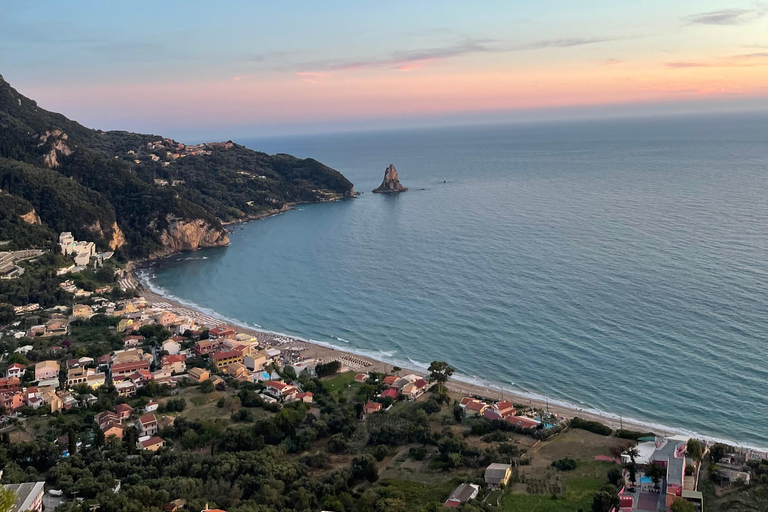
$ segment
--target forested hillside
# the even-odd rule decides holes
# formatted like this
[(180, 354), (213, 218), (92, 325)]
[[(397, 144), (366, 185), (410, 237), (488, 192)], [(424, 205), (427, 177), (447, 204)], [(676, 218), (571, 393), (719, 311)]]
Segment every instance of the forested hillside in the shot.
[[(32, 100), (21, 95), (0, 77), (0, 187), (5, 195), (0, 198), (0, 240), (10, 240), (14, 246), (42, 246), (60, 231), (72, 231), (76, 238), (95, 241), (101, 250), (112, 249), (124, 257), (137, 258), (229, 243), (222, 223), (256, 218), (291, 203), (327, 201), (354, 195), (352, 184), (338, 172), (312, 159), (300, 159), (287, 155), (267, 155), (230, 142), (189, 146), (161, 136), (117, 131), (106, 132), (87, 128), (59, 114), (42, 109)], [(32, 224), (19, 218), (34, 210), (42, 223)]]

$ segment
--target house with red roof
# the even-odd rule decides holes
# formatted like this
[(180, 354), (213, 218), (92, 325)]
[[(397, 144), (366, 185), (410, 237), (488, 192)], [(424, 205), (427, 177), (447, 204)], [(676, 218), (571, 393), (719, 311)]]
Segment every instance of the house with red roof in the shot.
[(382, 380), (382, 384), (385, 386), (391, 386), (398, 380), (398, 376), (387, 376)]
[(20, 379), (24, 375), (26, 371), (26, 367), (19, 363), (14, 363), (8, 366), (6, 373), (6, 377), (11, 378), (15, 377)]
[(220, 347), (220, 343), (216, 341), (208, 340), (201, 340), (196, 342), (193, 350), (196, 355), (201, 355), (210, 354), (216, 352)]
[(361, 374), (363, 373), (359, 374), (356, 374), (354, 378), (355, 382), (360, 383), (364, 383), (367, 381), (368, 377), (368, 375), (366, 374)]
[(403, 395), (410, 400), (414, 400), (423, 394), (427, 390), (428, 386), (428, 382), (420, 377), (413, 382), (403, 386), (401, 391)]
[(294, 386), (283, 382), (274, 380), (270, 380), (265, 382), (266, 387), (265, 391), (272, 396), (279, 399), (285, 399), (297, 393), (298, 393), (298, 389)]
[(397, 390), (392, 388), (390, 388), (382, 391), (379, 395), (380, 398), (391, 398), (395, 401), (397, 399), (399, 394)]
[(118, 404), (114, 409), (120, 420), (129, 419), (134, 409), (127, 404)]
[(514, 426), (521, 428), (535, 428), (539, 426), (540, 422), (532, 418), (524, 416), (508, 416), (505, 420)]
[(151, 436), (155, 435), (158, 431), (158, 425), (157, 420), (154, 414), (149, 413), (141, 416), (137, 419), (136, 423), (136, 427), (139, 432), (140, 436)]
[(234, 336), (236, 332), (234, 328), (223, 326), (225, 327), (216, 327), (209, 330), (209, 340), (215, 340), (232, 336)]
[(161, 357), (161, 367), (170, 371), (174, 374), (180, 374), (186, 372), (186, 362), (185, 364), (186, 356), (184, 355), (166, 355)]
[(144, 370), (148, 371), (150, 367), (150, 363), (149, 360), (142, 360), (140, 361), (122, 363), (116, 363), (112, 365), (112, 380), (115, 381), (125, 380), (130, 375), (140, 370)]
[(217, 370), (222, 370), (227, 366), (233, 363), (243, 363), (243, 355), (242, 351), (238, 350), (233, 350), (229, 351), (218, 351), (214, 353), (212, 357), (213, 359), (214, 365)]
[(373, 401), (366, 403), (362, 412), (366, 415), (374, 413), (380, 411), (382, 408), (382, 404), (378, 402), (371, 402)]
[(495, 406), (496, 411), (504, 418), (508, 416), (516, 414), (516, 410), (512, 403), (506, 400), (497, 403)]
[(481, 416), (484, 412), (489, 406), (485, 403), (478, 400), (472, 400), (465, 405), (465, 411), (468, 416)]
[(6, 377), (4, 378), (0, 378), (0, 391), (5, 392), (13, 392), (20, 391), (21, 387), (21, 380), (17, 377)]
[(165, 441), (161, 438), (157, 436), (153, 436), (148, 439), (138, 442), (139, 448), (143, 450), (156, 451), (166, 446)]

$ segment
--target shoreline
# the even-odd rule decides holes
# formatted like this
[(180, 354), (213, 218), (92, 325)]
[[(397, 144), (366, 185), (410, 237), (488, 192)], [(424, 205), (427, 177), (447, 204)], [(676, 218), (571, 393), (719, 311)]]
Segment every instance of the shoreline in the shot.
[[(393, 371), (395, 365), (368, 355), (337, 347), (331, 343), (302, 338), (298, 336), (270, 331), (260, 326), (252, 326), (240, 320), (225, 317), (217, 312), (168, 294), (164, 290), (155, 288), (135, 274), (137, 270), (148, 267), (159, 260), (141, 265), (132, 265), (130, 273), (134, 281), (140, 284), (136, 291), (151, 304), (158, 304), (186, 316), (190, 316), (209, 326), (229, 325), (254, 336), (264, 345), (299, 349), (304, 360), (314, 360), (322, 362), (338, 360), (352, 371), (366, 372), (373, 371), (382, 373), (403, 375), (411, 373), (422, 376), (428, 375), (425, 370), (401, 365), (399, 373)], [(628, 418), (605, 411), (578, 407), (564, 401), (537, 394), (514, 391), (489, 383), (473, 382), (477, 377), (454, 374), (445, 387), (453, 393), (476, 396), (491, 400), (508, 400), (513, 403), (546, 410), (569, 420), (577, 416), (586, 420), (598, 421), (614, 430), (622, 429), (643, 432), (652, 432), (664, 436), (681, 435), (743, 448), (768, 455), (768, 448), (705, 435), (682, 428), (671, 427), (634, 418)]]

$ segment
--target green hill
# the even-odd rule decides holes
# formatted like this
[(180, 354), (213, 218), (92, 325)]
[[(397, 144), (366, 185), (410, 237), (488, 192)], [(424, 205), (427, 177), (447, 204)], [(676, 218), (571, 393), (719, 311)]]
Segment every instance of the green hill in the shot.
[[(14, 246), (44, 245), (46, 239), (62, 231), (72, 231), (76, 238), (95, 241), (101, 250), (112, 249), (125, 257), (141, 258), (229, 243), (223, 223), (253, 219), (297, 202), (318, 202), (354, 196), (353, 185), (340, 173), (312, 159), (300, 159), (287, 155), (267, 155), (228, 141), (189, 146), (161, 136), (120, 131), (106, 132), (87, 128), (59, 114), (42, 109), (32, 100), (21, 95), (0, 77), (0, 188), (3, 192), (0, 202), (0, 240), (10, 240)], [(36, 211), (42, 224), (32, 224), (20, 218), (26, 208)]]

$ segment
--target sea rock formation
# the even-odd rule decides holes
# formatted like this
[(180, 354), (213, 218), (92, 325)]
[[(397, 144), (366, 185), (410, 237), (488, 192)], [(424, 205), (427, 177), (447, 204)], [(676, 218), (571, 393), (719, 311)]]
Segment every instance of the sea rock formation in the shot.
[(371, 191), (374, 193), (391, 193), (404, 192), (408, 190), (408, 188), (401, 185), (398, 178), (398, 174), (393, 164), (390, 164), (385, 171), (384, 179), (379, 187)]
[(167, 227), (160, 232), (160, 240), (165, 248), (152, 256), (161, 257), (180, 251), (194, 251), (201, 248), (227, 246), (230, 241), (225, 230), (210, 225), (202, 219), (171, 219)]

